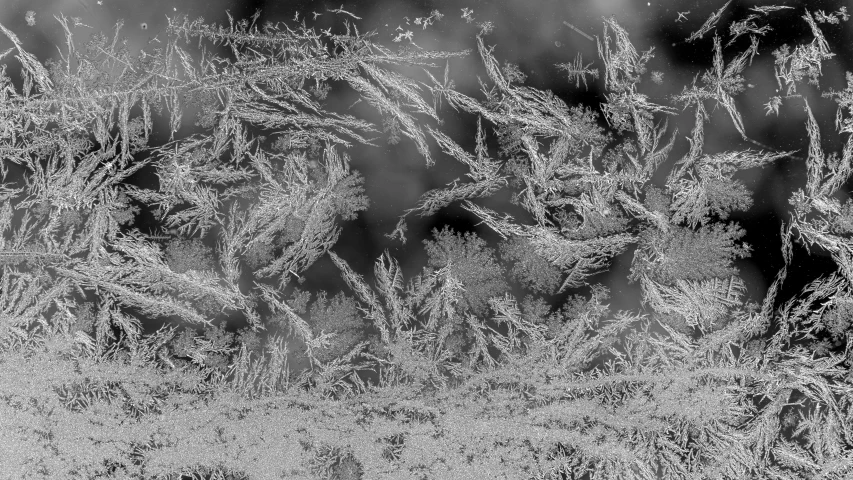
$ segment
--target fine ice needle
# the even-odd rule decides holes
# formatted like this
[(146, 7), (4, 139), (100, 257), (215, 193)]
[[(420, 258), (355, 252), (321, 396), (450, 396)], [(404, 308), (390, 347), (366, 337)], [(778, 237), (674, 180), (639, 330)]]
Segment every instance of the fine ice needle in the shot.
[(589, 35), (581, 30), (575, 26), (565, 21), (563, 21), (563, 25), (564, 24), (570, 28), (586, 38), (591, 41), (595, 41), (592, 36)]

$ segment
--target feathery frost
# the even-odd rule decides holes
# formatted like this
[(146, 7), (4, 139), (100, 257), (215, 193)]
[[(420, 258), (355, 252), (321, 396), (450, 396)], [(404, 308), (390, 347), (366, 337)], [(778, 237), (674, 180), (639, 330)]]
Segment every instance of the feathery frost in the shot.
[[(848, 20), (847, 10), (803, 12), (811, 41), (773, 51), (778, 94), (765, 99), (767, 113), (804, 108), (805, 159), (758, 143), (738, 107), (747, 72), (779, 15), (794, 7), (768, 5), (735, 12), (727, 1), (685, 40), (711, 55), (711, 67), (670, 97), (650, 96), (644, 80), (660, 83), (653, 46), (639, 48), (615, 18), (603, 19), (598, 69), (580, 57), (557, 65), (575, 90), (596, 81), (605, 102), (597, 106), (569, 105), (556, 94), (529, 86), (520, 66), (500, 61), (487, 39), (495, 24), (480, 22), (474, 40), (485, 73), (479, 98), (457, 90), (449, 67), (470, 52), (426, 51), (412, 41), (394, 51), (357, 27), (360, 17), (342, 7), (319, 13), (343, 21), (336, 34), (299, 25), (258, 23), (261, 14), (220, 25), (171, 17), (163, 47), (131, 57), (121, 39), (121, 22), (110, 37), (97, 33), (80, 48), (68, 18), (56, 18), (67, 38), (58, 59), (43, 64), (2, 24), (2, 61), (19, 63), (23, 78), (18, 86), (0, 70), (0, 406), (3, 473), (34, 478), (99, 477), (192, 478), (678, 478), (843, 479), (853, 474), (853, 203), (845, 189), (853, 169), (853, 74), (844, 89), (811, 96), (832, 57), (829, 32)], [(467, 174), (404, 208), (390, 237), (405, 241), (407, 215), (430, 216), (458, 204), (502, 239), (495, 246), (475, 232), (435, 229), (424, 243), (426, 266), (413, 273), (387, 249), (368, 272), (358, 272), (335, 247), (347, 222), (369, 207), (362, 174), (351, 166), (355, 143), (370, 148), (386, 132), (390, 143), (410, 141), (428, 168), (458, 161)], [(752, 253), (745, 230), (729, 217), (752, 208), (752, 193), (738, 172), (799, 159), (806, 181), (792, 193), (779, 231), (782, 265), (761, 299), (736, 263)], [(611, 310), (611, 292), (600, 277), (620, 255), (631, 255), (629, 280), (640, 294), (641, 311)], [(477, 116), (472, 152), (442, 126), (445, 106)], [(835, 268), (791, 293), (794, 265), (819, 252), (828, 254)], [(344, 292), (302, 290), (315, 264), (331, 261), (343, 281)], [(829, 153), (820, 110), (809, 103), (836, 101), (835, 129), (842, 137), (842, 151)], [(372, 120), (332, 109), (342, 89), (378, 113)], [(718, 150), (704, 141), (709, 127), (737, 140)], [(513, 216), (495, 209), (504, 192), (519, 209)], [(685, 143), (674, 125), (679, 114), (693, 124)], [(425, 29), (445, 16), (436, 10), (414, 21)], [(461, 19), (473, 23), (473, 10), (465, 7)], [(722, 28), (728, 14), (746, 14)], [(712, 110), (726, 113), (712, 124)]]

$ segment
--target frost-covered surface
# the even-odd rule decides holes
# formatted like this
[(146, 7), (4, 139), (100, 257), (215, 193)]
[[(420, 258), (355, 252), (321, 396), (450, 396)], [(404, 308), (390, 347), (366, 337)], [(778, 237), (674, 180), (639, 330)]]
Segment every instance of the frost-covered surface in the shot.
[[(43, 63), (25, 50), (14, 32), (2, 25), (2, 59), (24, 72), (18, 83), (3, 74), (0, 108), (2, 175), (0, 218), (0, 476), (16, 478), (607, 478), (847, 478), (853, 474), (853, 340), (853, 210), (846, 185), (853, 168), (853, 75), (842, 89), (818, 88), (833, 55), (825, 32), (844, 30), (848, 13), (766, 6), (745, 9), (726, 26), (727, 2), (681, 42), (707, 46), (710, 66), (666, 97), (651, 98), (643, 88), (667, 82), (666, 72), (647, 68), (656, 52), (636, 47), (616, 18), (605, 18), (595, 38), (566, 21), (567, 26), (597, 43), (598, 60), (574, 55), (557, 66), (577, 90), (597, 85), (604, 93), (598, 106), (569, 105), (554, 93), (527, 86), (522, 68), (498, 59), (488, 36), (499, 27), (466, 8), (455, 21), (476, 25), (473, 51), (424, 51), (404, 29), (386, 46), (358, 28), (359, 16), (343, 7), (325, 12), (341, 19), (341, 29), (321, 31), (296, 23), (259, 25), (258, 16), (221, 26), (174, 17), (160, 49), (131, 57), (116, 38), (101, 35), (77, 46), (69, 20), (58, 18), (68, 37), (60, 59)], [(472, 232), (437, 229), (423, 242), (427, 265), (408, 279), (390, 251), (377, 258), (369, 280), (336, 251), (343, 225), (371, 207), (348, 150), (380, 143), (410, 143), (429, 167), (441, 156), (460, 162), (468, 174), (443, 187), (424, 192), (418, 204), (404, 211), (388, 237), (405, 244), (410, 220), (459, 204), (498, 236), (493, 244)], [(736, 263), (753, 252), (744, 239), (748, 228), (730, 217), (751, 207), (754, 195), (737, 174), (788, 159), (802, 160), (804, 184), (788, 192), (790, 203), (779, 230), (781, 267), (757, 303)], [(758, 55), (773, 56), (777, 91), (767, 97), (766, 114), (784, 123), (786, 111), (804, 111), (806, 143), (801, 151), (778, 149), (755, 140), (738, 107), (748, 69)], [(618, 255), (632, 257), (628, 281), (642, 289), (641, 310), (612, 309), (610, 289), (594, 281)], [(783, 288), (795, 261), (820, 252), (832, 257), (834, 270), (785, 297)], [(779, 18), (801, 21), (810, 33), (806, 41), (768, 50), (761, 45)], [(321, 260), (331, 261), (347, 288), (340, 292), (310, 291), (304, 277)], [(486, 73), (478, 97), (456, 90), (451, 63), (479, 61)], [(379, 115), (379, 122), (325, 105), (335, 89), (349, 90)], [(472, 149), (461, 146), (440, 120), (452, 109), (474, 118)], [(732, 129), (743, 141), (720, 150), (704, 142), (711, 129)], [(487, 201), (506, 193), (526, 218), (489, 208)], [(693, 119), (686, 141), (668, 122), (675, 115)], [(425, 29), (445, 16), (436, 11), (412, 21)], [(837, 108), (835, 115), (816, 115), (818, 101)], [(181, 137), (181, 125), (192, 120), (198, 131)], [(248, 326), (237, 331), (225, 327), (237, 319)], [(147, 331), (151, 321), (166, 322), (162, 329)]]

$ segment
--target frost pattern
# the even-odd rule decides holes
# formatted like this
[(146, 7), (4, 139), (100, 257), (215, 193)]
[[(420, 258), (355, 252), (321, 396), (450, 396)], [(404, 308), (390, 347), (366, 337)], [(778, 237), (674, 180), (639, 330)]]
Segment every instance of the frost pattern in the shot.
[[(520, 66), (499, 61), (486, 41), (495, 24), (482, 22), (474, 39), (486, 76), (479, 99), (455, 90), (449, 63), (471, 53), (426, 51), (412, 43), (393, 51), (358, 31), (356, 14), (340, 8), (325, 11), (342, 19), (345, 33), (269, 24), (257, 26), (260, 13), (225, 26), (171, 17), (164, 47), (132, 58), (120, 40), (120, 22), (111, 38), (99, 34), (79, 49), (67, 19), (57, 18), (68, 38), (60, 59), (41, 64), (4, 25), (0, 30), (10, 47), (0, 57), (21, 64), (20, 85), (0, 71), (0, 174), (0, 435), (4, 472), (21, 477), (258, 478), (711, 478), (842, 479), (853, 475), (853, 336), (853, 208), (844, 187), (853, 172), (853, 75), (845, 89), (822, 94), (837, 104), (835, 128), (844, 142), (840, 152), (825, 152), (821, 126), (803, 92), (816, 88), (832, 53), (824, 31), (848, 20), (846, 10), (802, 14), (813, 41), (773, 51), (779, 94), (768, 99), (767, 112), (803, 108), (808, 139), (804, 186), (792, 192), (780, 231), (782, 264), (761, 302), (752, 302), (736, 261), (750, 256), (744, 228), (729, 217), (752, 206), (752, 191), (734, 174), (794, 157), (796, 152), (771, 149), (751, 139), (736, 100), (774, 14), (791, 7), (763, 6), (722, 29), (728, 1), (686, 40), (708, 48), (712, 65), (663, 105), (644, 93), (643, 80), (660, 83), (660, 72), (647, 70), (655, 49), (638, 50), (617, 20), (604, 18), (597, 70), (580, 58), (559, 65), (576, 87), (599, 79), (606, 100), (599, 109), (569, 105), (553, 93), (527, 86)], [(405, 241), (408, 215), (431, 216), (450, 205), (460, 205), (502, 240), (493, 246), (477, 233), (435, 229), (424, 245), (428, 265), (408, 278), (390, 251), (376, 259), (371, 276), (358, 273), (336, 248), (342, 226), (369, 207), (361, 174), (350, 167), (353, 144), (372, 146), (382, 131), (391, 143), (409, 141), (430, 167), (443, 155), (467, 168), (466, 178), (424, 193), (416, 205), (404, 211), (390, 237)], [(642, 292), (642, 311), (611, 310), (609, 288), (593, 281), (620, 255), (632, 255), (629, 278)], [(828, 253), (837, 268), (787, 298), (781, 295), (793, 261), (818, 251)], [(477, 117), (473, 151), (468, 151), (440, 127), (445, 106)], [(380, 115), (383, 125), (327, 108), (326, 98), (346, 87)], [(342, 293), (311, 292), (302, 288), (311, 266), (329, 260), (347, 287)], [(751, 147), (706, 152), (706, 127), (729, 129)], [(668, 120), (679, 113), (694, 119), (685, 155), (670, 159), (680, 137)], [(494, 211), (486, 202), (506, 189), (525, 217)], [(194, 106), (199, 133), (183, 136), (187, 106)], [(397, 66), (422, 67), (424, 82), (399, 74)], [(161, 145), (150, 145), (164, 118), (170, 137)], [(223, 329), (224, 317), (247, 323), (238, 333)], [(425, 28), (444, 16), (435, 11), (414, 21)], [(157, 180), (152, 188), (129, 181), (146, 172)], [(725, 111), (726, 124), (711, 123), (711, 110)], [(227, 48), (228, 56), (183, 44)], [(166, 325), (147, 334), (143, 326), (154, 320)], [(463, 7), (461, 19), (474, 23), (473, 10)], [(141, 217), (154, 219), (143, 233)], [(441, 81), (431, 72), (444, 64)]]

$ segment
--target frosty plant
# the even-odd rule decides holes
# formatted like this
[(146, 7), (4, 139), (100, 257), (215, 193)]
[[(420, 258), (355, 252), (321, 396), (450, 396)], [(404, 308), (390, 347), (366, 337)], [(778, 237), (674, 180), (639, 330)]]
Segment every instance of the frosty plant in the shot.
[[(523, 66), (499, 61), (489, 43), (492, 22), (471, 25), (478, 54), (421, 50), (408, 30), (391, 50), (353, 23), (361, 18), (341, 7), (323, 12), (341, 21), (337, 31), (258, 22), (261, 14), (223, 26), (171, 17), (163, 47), (131, 57), (117, 27), (111, 36), (95, 34), (81, 47), (67, 18), (56, 18), (67, 37), (59, 58), (41, 63), (13, 32), (1, 24), (0, 119), (0, 312), (0, 470), (9, 477), (44, 478), (706, 478), (842, 479), (853, 475), (853, 340), (853, 209), (846, 186), (853, 168), (853, 75), (847, 74), (846, 87), (815, 94), (834, 55), (823, 30), (844, 28), (847, 11), (797, 11), (811, 38), (771, 51), (778, 92), (766, 100), (767, 117), (781, 122), (785, 110), (803, 109), (808, 143), (798, 151), (763, 145), (738, 108), (747, 73), (780, 15), (796, 15), (792, 6), (756, 6), (724, 28), (733, 11), (726, 2), (680, 44), (707, 51), (710, 66), (668, 97), (652, 97), (645, 88), (663, 85), (653, 49), (640, 50), (615, 18), (603, 19), (596, 63), (577, 54), (556, 65), (575, 87), (597, 85), (603, 93), (597, 106), (570, 105), (552, 92), (527, 86)], [(372, 148), (378, 140), (411, 142), (428, 167), (450, 158), (468, 169), (465, 178), (428, 192), (403, 212), (389, 238), (406, 243), (411, 215), (429, 216), (458, 204), (501, 239), (493, 244), (474, 233), (435, 228), (424, 242), (427, 264), (409, 279), (389, 251), (377, 258), (372, 272), (359, 272), (335, 249), (343, 225), (369, 207), (361, 174), (350, 165), (356, 143)], [(729, 217), (752, 206), (752, 193), (737, 172), (792, 160), (804, 166), (805, 184), (795, 188), (778, 231), (782, 265), (759, 302), (747, 301), (749, 285), (735, 263), (753, 253), (744, 226)], [(620, 254), (631, 261), (628, 279), (642, 292), (640, 311), (612, 311), (608, 286), (591, 283)], [(818, 252), (829, 254), (834, 270), (808, 280), (800, 294), (784, 290), (790, 269)], [(456, 90), (450, 66), (467, 57), (486, 69), (479, 98)], [(442, 129), (441, 112), (451, 108), (474, 116), (472, 152)], [(305, 290), (304, 281), (319, 260), (336, 266), (347, 289), (335, 292)], [(844, 145), (839, 152), (825, 152), (827, 129), (814, 103), (835, 101), (834, 127)], [(331, 108), (341, 91), (356, 95), (379, 116), (363, 118)], [(704, 143), (709, 127), (735, 134), (724, 150)], [(495, 210), (503, 191), (524, 215)], [(414, 22), (425, 30), (445, 17), (436, 10)], [(673, 125), (679, 116), (693, 125), (685, 143)], [(474, 22), (473, 9), (463, 8), (459, 28)], [(11, 64), (22, 73), (17, 84), (5, 72)], [(247, 325), (238, 331), (224, 327), (235, 320)], [(195, 130), (181, 128), (193, 115)]]

